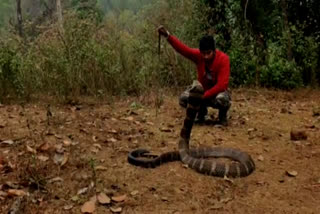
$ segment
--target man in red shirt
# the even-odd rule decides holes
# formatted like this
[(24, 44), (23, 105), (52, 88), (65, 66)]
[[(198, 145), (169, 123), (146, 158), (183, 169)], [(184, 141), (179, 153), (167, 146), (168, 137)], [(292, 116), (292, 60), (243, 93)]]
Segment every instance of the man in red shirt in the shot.
[[(207, 107), (219, 109), (219, 119), (218, 123), (227, 126), (227, 113), (231, 105), (231, 98), (228, 89), (230, 70), (230, 63), (228, 55), (219, 50), (216, 49), (215, 44), (215, 39), (211, 36), (206, 36), (202, 37), (199, 43), (199, 48), (191, 48), (180, 41), (161, 25), (158, 29), (159, 34), (165, 37), (170, 44), (176, 51), (196, 64), (198, 80), (204, 88), (205, 92), (203, 98), (203, 102), (197, 116), (196, 122), (201, 123), (208, 120), (207, 113)], [(183, 92), (179, 99), (179, 104), (184, 107), (187, 107), (189, 92), (188, 89)]]

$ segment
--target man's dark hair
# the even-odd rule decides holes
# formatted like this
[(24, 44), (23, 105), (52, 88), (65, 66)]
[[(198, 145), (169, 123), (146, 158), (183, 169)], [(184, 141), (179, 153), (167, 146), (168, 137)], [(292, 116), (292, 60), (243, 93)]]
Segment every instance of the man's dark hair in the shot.
[(216, 49), (215, 40), (213, 37), (214, 36), (207, 35), (205, 36), (204, 36), (200, 39), (199, 46), (200, 51), (205, 51), (212, 50), (214, 51)]

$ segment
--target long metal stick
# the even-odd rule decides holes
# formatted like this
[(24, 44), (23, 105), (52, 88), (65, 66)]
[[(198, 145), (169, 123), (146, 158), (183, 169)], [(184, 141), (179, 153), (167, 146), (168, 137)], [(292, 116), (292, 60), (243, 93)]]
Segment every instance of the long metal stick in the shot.
[[(160, 57), (161, 55), (161, 35), (159, 32), (158, 37), (158, 50), (159, 64), (161, 61)], [(159, 99), (160, 94), (158, 90), (155, 91), (157, 91), (156, 96), (155, 106), (156, 108), (156, 118), (158, 114), (158, 109), (160, 106), (158, 105)]]
[(161, 47), (161, 36), (159, 32), (158, 39), (158, 53), (159, 59), (160, 61), (161, 49), (160, 51)]

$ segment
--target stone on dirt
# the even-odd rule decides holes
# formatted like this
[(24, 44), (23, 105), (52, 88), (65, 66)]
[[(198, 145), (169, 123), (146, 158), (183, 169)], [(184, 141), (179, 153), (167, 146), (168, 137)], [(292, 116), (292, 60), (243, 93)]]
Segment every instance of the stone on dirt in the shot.
[(308, 137), (306, 131), (302, 130), (291, 130), (290, 134), (291, 140), (296, 141), (303, 140), (307, 140)]

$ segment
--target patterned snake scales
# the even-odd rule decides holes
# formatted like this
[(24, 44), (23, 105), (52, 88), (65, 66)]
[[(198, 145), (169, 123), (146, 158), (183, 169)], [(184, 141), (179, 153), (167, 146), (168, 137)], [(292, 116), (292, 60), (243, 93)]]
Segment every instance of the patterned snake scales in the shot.
[[(200, 173), (221, 177), (245, 177), (252, 173), (255, 169), (255, 164), (250, 155), (237, 149), (217, 147), (211, 148), (202, 147), (189, 149), (189, 142), (192, 129), (197, 112), (199, 109), (202, 97), (204, 91), (201, 85), (198, 81), (194, 81), (191, 89), (187, 108), (183, 126), (180, 133), (179, 146), (178, 151), (173, 151), (161, 154), (160, 156), (150, 154), (148, 150), (140, 149), (135, 150), (129, 153), (128, 158), (128, 162), (133, 165), (148, 168), (153, 168), (167, 162), (176, 161), (180, 160), (190, 168), (194, 169)], [(220, 160), (211, 158), (228, 158), (233, 161), (228, 162), (224, 162)]]

